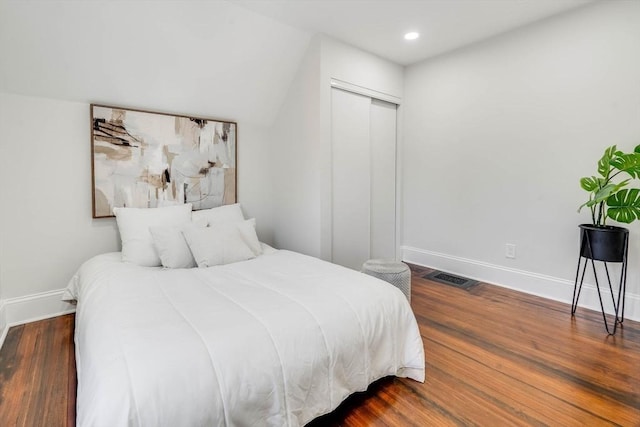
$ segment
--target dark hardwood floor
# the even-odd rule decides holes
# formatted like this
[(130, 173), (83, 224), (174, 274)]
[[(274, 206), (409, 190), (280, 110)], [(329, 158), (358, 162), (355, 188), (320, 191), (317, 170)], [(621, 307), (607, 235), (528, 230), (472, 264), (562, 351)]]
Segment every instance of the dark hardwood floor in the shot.
[[(429, 281), (420, 277), (431, 270), (413, 266), (412, 305), (418, 320), (425, 347), (427, 376), (424, 384), (405, 379), (385, 378), (373, 384), (368, 391), (351, 396), (336, 411), (313, 422), (311, 426), (516, 426), (520, 425), (579, 426), (598, 426), (603, 425), (640, 426), (640, 323), (627, 320), (616, 336), (607, 337), (600, 313), (579, 308), (575, 318), (571, 318), (568, 305), (486, 284), (480, 284), (467, 291)], [(75, 376), (73, 352), (73, 315), (11, 328), (0, 354), (0, 426), (74, 426)]]
[(50, 427), (75, 425), (75, 407), (76, 377), (73, 335), (74, 327), (74, 314), (40, 321), (10, 328), (0, 353), (0, 426)]

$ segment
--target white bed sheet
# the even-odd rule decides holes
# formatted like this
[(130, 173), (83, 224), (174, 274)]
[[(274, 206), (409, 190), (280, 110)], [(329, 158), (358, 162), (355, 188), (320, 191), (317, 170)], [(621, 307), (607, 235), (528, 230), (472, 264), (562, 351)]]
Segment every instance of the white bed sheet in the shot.
[(423, 345), (415, 318), (402, 292), (385, 282), (339, 266), (293, 252), (272, 250), (253, 260), (203, 269), (169, 269), (141, 267), (121, 262), (120, 252), (100, 255), (84, 263), (69, 284), (65, 298), (78, 300), (75, 335), (78, 381), (77, 404), (77, 426), (299, 426), (333, 410), (351, 393), (365, 390), (371, 382), (389, 374), (424, 381)]

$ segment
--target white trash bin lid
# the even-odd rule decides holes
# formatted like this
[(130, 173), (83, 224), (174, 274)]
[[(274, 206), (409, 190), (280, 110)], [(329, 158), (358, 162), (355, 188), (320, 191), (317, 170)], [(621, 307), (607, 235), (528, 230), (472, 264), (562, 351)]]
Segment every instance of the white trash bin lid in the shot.
[(372, 259), (367, 261), (363, 265), (363, 271), (370, 271), (380, 273), (389, 273), (396, 274), (404, 272), (410, 269), (405, 263), (393, 260), (387, 259)]

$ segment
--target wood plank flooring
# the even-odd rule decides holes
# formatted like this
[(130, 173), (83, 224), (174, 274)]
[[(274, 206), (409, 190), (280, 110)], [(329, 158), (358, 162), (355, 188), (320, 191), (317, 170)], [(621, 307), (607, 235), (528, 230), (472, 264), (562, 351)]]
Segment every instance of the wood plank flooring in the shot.
[(74, 328), (74, 315), (68, 315), (13, 327), (9, 330), (0, 354), (0, 426), (50, 427), (75, 425), (75, 404), (76, 378), (73, 336)]
[[(616, 336), (607, 337), (600, 313), (579, 308), (575, 318), (571, 318), (568, 305), (482, 283), (467, 291), (427, 280), (420, 277), (431, 270), (413, 266), (412, 306), (418, 320), (425, 347), (427, 376), (424, 384), (405, 379), (385, 378), (373, 384), (367, 392), (353, 395), (335, 411), (313, 422), (310, 426), (574, 426), (640, 426), (640, 323), (627, 320)], [(11, 328), (0, 354), (0, 426), (74, 426), (75, 374), (73, 354), (73, 315)]]
[(420, 277), (433, 270), (412, 266), (412, 306), (418, 320), (425, 347), (427, 377), (424, 384), (397, 378), (384, 379), (373, 385), (368, 392), (353, 396), (333, 413), (318, 420), (314, 426), (425, 426), (429, 425), (456, 426), (594, 426), (607, 425), (640, 426), (640, 324), (626, 320), (623, 328), (615, 337), (607, 337), (600, 313), (579, 308), (575, 319), (570, 317), (570, 306), (487, 284), (480, 284), (467, 291), (427, 280)]

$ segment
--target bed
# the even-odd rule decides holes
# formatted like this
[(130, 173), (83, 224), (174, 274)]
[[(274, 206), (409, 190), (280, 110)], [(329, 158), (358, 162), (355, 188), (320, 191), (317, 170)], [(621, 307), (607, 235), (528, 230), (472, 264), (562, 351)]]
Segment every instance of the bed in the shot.
[(261, 254), (249, 260), (202, 268), (170, 268), (142, 266), (124, 262), (121, 253), (101, 254), (85, 262), (70, 281), (64, 298), (77, 300), (75, 343), (78, 382), (77, 399), (77, 426), (300, 426), (333, 410), (351, 393), (365, 390), (374, 380), (391, 375), (424, 381), (423, 345), (415, 318), (406, 299), (400, 290), (378, 279), (311, 257), (262, 245)]

